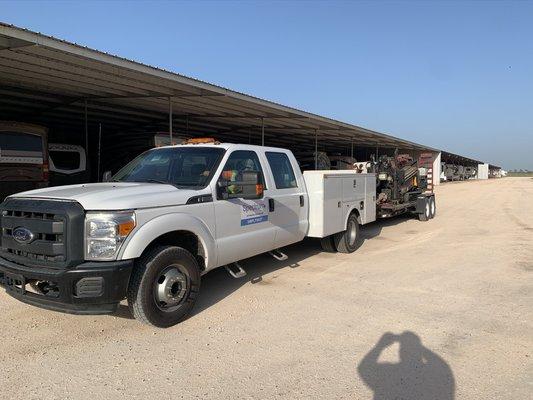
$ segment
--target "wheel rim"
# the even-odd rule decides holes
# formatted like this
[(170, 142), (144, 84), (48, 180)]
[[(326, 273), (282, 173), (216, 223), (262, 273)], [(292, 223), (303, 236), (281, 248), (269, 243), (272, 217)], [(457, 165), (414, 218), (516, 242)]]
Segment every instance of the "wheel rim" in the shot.
[(430, 205), (428, 201), (426, 204), (426, 216), (429, 217), (430, 215)]
[(183, 302), (186, 297), (190, 287), (190, 278), (184, 267), (179, 265), (171, 265), (159, 273), (154, 283), (154, 300), (156, 305), (161, 311), (168, 312), (175, 311)]
[(348, 239), (349, 245), (352, 246), (354, 245), (356, 241), (357, 235), (356, 225), (355, 225), (354, 221), (350, 221), (349, 226), (348, 233), (349, 231)]
[(436, 206), (434, 201), (431, 201), (431, 214), (434, 215), (436, 210)]

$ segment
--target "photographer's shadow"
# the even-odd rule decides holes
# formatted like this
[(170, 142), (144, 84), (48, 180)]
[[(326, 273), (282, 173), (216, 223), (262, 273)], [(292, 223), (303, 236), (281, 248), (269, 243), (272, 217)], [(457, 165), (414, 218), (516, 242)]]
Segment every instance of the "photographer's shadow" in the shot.
[[(415, 400), (423, 399), (434, 400), (454, 400), (455, 383), (452, 371), (448, 364), (439, 356), (422, 345), (420, 338), (412, 332), (407, 331), (398, 336), (388, 332), (384, 334), (373, 349), (362, 359), (358, 366), (358, 373), (367, 386), (373, 390), (375, 399), (392, 399)], [(381, 353), (395, 342), (399, 342), (399, 363), (378, 362)]]

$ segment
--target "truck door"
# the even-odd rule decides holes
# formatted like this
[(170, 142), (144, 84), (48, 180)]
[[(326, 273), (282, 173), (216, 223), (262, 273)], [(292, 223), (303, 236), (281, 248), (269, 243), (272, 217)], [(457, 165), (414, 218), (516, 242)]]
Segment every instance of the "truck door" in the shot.
[[(242, 198), (222, 199), (217, 197), (215, 204), (216, 233), (218, 253), (218, 264), (223, 265), (272, 250), (274, 246), (275, 229), (270, 220), (268, 209), (268, 202), (264, 196), (259, 199), (246, 199)], [(235, 150), (230, 155), (223, 169), (219, 179), (232, 180), (238, 180), (238, 175), (244, 171), (260, 171), (264, 185), (264, 175), (262, 166), (256, 152), (245, 150)]]
[(300, 241), (305, 237), (308, 227), (308, 210), (307, 197), (304, 188), (303, 178), (299, 182), (293, 170), (299, 166), (292, 165), (291, 161), (287, 154), (283, 152), (267, 151), (265, 154), (274, 180), (275, 190), (268, 191), (271, 222), (276, 227), (276, 233), (274, 243), (276, 248), (282, 247)]

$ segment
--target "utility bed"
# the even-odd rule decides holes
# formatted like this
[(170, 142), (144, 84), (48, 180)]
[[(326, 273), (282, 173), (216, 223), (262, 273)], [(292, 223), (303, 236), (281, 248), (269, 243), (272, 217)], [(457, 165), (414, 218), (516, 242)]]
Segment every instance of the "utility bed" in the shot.
[(308, 236), (322, 238), (345, 230), (348, 217), (351, 212), (355, 210), (362, 225), (376, 220), (376, 175), (372, 173), (362, 174), (347, 170), (329, 171), (307, 171), (303, 174), (309, 197), (309, 229)]

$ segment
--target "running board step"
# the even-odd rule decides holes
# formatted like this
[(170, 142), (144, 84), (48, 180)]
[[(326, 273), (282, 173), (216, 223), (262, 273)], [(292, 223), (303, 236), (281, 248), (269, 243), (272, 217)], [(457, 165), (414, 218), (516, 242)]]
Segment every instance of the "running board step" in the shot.
[(269, 252), (269, 254), (277, 260), (280, 261), (284, 261), (288, 259), (288, 256), (280, 251), (278, 250), (274, 250)]
[(237, 262), (224, 266), (227, 271), (232, 277), (237, 279), (243, 277), (247, 275), (246, 271), (237, 263), (239, 262)]

